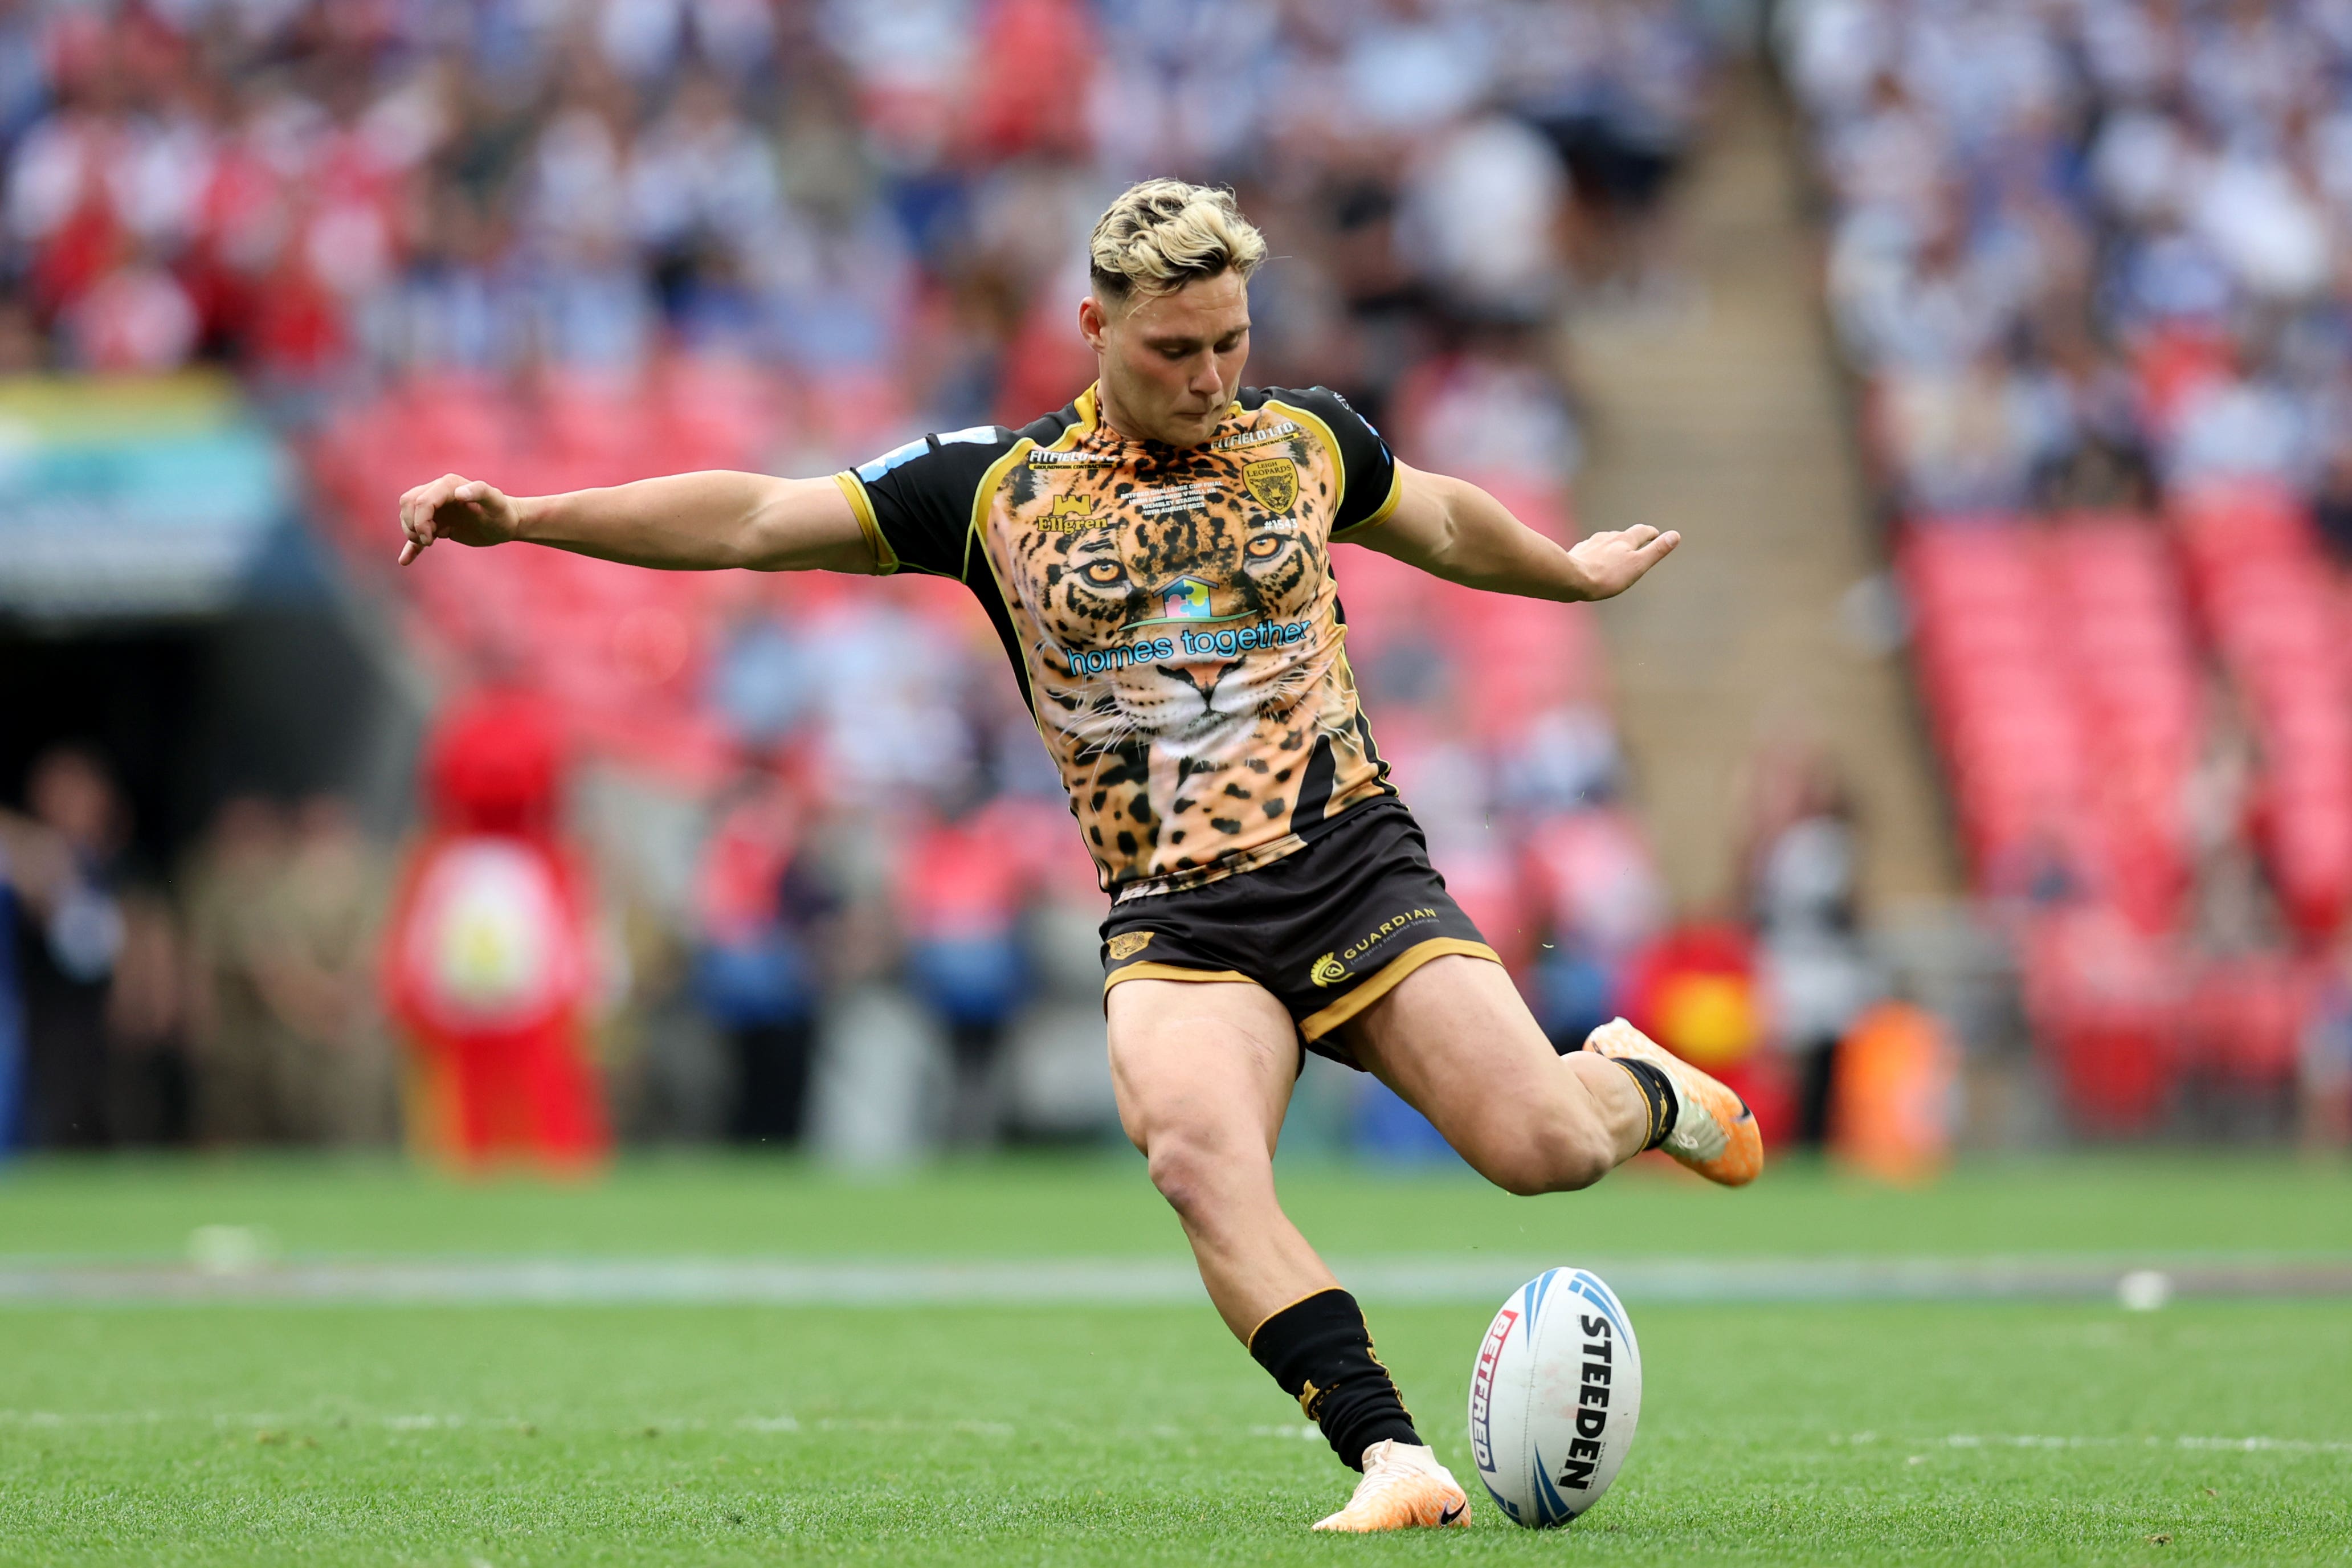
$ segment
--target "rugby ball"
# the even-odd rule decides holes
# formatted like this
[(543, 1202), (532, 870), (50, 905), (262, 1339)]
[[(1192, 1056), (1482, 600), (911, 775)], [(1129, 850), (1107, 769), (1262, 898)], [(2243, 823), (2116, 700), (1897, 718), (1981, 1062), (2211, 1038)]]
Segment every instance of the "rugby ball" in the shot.
[(1493, 1319), (1474, 1364), (1468, 1405), (1470, 1447), (1481, 1479), (1496, 1503), (1514, 1522), (1531, 1529), (1561, 1525), (1576, 1518), (1600, 1499), (1616, 1478), (1635, 1435), (1643, 1387), (1638, 1345), (1624, 1309), (1608, 1286), (1588, 1270), (1562, 1268), (1549, 1270), (1514, 1292)]

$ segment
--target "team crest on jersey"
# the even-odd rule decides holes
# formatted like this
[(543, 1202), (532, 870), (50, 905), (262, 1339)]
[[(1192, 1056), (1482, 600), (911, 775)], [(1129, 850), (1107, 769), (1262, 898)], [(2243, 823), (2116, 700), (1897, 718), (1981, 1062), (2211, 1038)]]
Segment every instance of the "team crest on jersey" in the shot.
[(1241, 471), (1244, 482), (1250, 495), (1271, 512), (1286, 512), (1296, 501), (1298, 489), (1298, 477), (1296, 461), (1286, 458), (1275, 458), (1247, 463)]
[(1142, 951), (1150, 942), (1156, 933), (1150, 931), (1121, 933), (1111, 938), (1108, 944), (1109, 956), (1113, 962), (1121, 962)]

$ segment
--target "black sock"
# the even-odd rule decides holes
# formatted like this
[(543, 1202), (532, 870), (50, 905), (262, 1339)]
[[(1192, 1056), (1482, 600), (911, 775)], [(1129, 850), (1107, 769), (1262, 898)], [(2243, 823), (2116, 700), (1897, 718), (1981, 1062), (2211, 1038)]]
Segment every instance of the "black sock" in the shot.
[(1363, 1451), (1372, 1443), (1391, 1438), (1418, 1446), (1421, 1441), (1390, 1374), (1376, 1357), (1362, 1312), (1349, 1291), (1334, 1288), (1306, 1298), (1263, 1321), (1249, 1339), (1250, 1352), (1319, 1426), (1335, 1452), (1349, 1468), (1361, 1470)]
[(1642, 1147), (1645, 1151), (1657, 1148), (1675, 1129), (1678, 1114), (1678, 1103), (1671, 1084), (1663, 1071), (1653, 1064), (1637, 1059), (1610, 1058), (1631, 1076), (1647, 1105), (1649, 1117), (1649, 1131)]

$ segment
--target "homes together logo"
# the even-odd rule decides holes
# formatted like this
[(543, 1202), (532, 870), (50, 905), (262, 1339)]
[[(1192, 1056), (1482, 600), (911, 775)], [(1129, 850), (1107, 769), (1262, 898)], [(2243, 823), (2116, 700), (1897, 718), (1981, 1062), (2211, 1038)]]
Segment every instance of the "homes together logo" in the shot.
[[(1181, 658), (1233, 657), (1245, 651), (1276, 648), (1305, 641), (1312, 629), (1308, 622), (1265, 623), (1238, 627), (1228, 626), (1197, 631), (1179, 628), (1172, 637), (1145, 637), (1105, 648), (1058, 650), (1073, 675), (1088, 675), (1171, 662)], [(1138, 626), (1163, 626), (1180, 617), (1160, 617), (1133, 624)]]
[(1162, 619), (1213, 619), (1211, 584), (1197, 577), (1188, 575), (1178, 578), (1158, 591), (1162, 605)]

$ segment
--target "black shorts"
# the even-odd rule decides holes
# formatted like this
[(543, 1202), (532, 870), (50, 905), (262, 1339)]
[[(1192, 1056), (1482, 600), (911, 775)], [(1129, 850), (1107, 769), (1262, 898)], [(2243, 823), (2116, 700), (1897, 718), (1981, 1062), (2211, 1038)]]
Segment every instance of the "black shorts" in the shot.
[(1303, 847), (1270, 864), (1192, 889), (1116, 903), (1101, 929), (1106, 992), (1125, 980), (1148, 978), (1198, 982), (1255, 982), (1274, 994), (1288, 1010), (1307, 1047), (1352, 1067), (1360, 1065), (1330, 1036), (1427, 962), (1452, 953), (1500, 961), (1449, 893), (1429, 858), (1424, 838), (1406, 806), (1391, 796), (1353, 807)]

